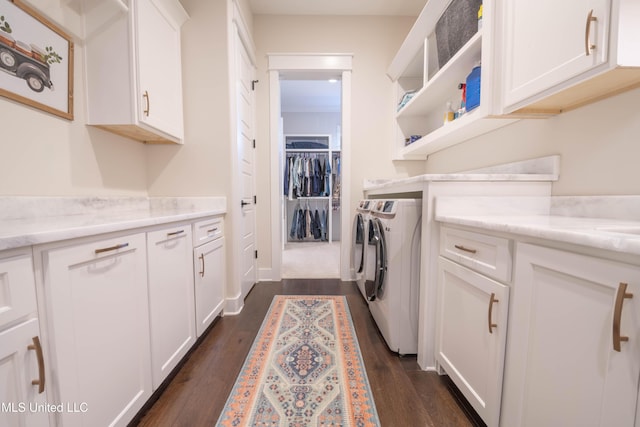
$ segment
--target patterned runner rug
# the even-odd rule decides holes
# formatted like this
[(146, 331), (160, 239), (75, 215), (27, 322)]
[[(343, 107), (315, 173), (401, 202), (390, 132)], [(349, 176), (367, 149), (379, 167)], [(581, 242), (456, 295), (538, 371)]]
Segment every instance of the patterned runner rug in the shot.
[(216, 426), (270, 426), (288, 427), (343, 426), (375, 427), (380, 425), (345, 296), (287, 296), (279, 295), (274, 297), (269, 310), (220, 417)]

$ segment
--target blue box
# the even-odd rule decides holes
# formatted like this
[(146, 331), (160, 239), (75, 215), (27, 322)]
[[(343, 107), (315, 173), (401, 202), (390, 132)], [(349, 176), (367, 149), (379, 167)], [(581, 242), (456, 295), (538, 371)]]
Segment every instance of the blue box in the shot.
[(466, 82), (466, 110), (467, 112), (472, 110), (480, 105), (480, 97), (481, 75), (481, 66), (476, 66), (467, 77)]

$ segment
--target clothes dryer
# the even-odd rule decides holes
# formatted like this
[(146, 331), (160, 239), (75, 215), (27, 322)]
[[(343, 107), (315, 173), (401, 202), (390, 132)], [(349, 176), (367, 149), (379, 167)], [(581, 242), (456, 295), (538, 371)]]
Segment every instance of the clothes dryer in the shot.
[(367, 264), (369, 236), (369, 231), (371, 227), (370, 222), (370, 208), (374, 201), (368, 200), (361, 200), (356, 208), (356, 212), (354, 218), (352, 233), (352, 247), (351, 251), (352, 259), (352, 266), (355, 273), (357, 285), (362, 295), (366, 300), (365, 285), (365, 273)]
[(402, 354), (416, 354), (418, 349), (418, 321), (421, 227), (422, 199), (377, 200), (371, 211), (371, 220), (375, 253), (375, 271), (373, 283), (367, 286), (367, 296), (371, 313), (390, 350)]

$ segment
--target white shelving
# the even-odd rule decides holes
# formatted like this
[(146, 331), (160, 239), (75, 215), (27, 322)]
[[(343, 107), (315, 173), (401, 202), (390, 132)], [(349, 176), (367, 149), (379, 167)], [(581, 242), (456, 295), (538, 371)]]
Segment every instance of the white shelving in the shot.
[[(439, 18), (453, 1), (450, 0), (429, 0), (389, 68), (387, 73), (396, 84), (398, 101), (408, 91), (417, 90), (412, 99), (397, 112), (395, 119), (397, 126), (396, 138), (394, 142), (394, 159), (399, 160), (425, 159), (429, 154), (514, 122), (513, 118), (498, 117), (499, 111), (494, 102), (494, 93), (499, 87), (499, 68), (494, 65), (493, 55), (496, 48), (494, 41), (494, 1), (484, 1), (483, 29), (472, 36), (439, 70), (437, 64), (437, 43), (435, 37), (435, 29)], [(479, 106), (452, 122), (444, 123), (443, 119), (448, 101), (455, 106), (459, 105), (461, 95), (458, 85), (465, 82), (468, 75), (477, 63), (481, 63), (481, 97)], [(405, 145), (405, 140), (413, 135), (423, 136), (409, 145)]]

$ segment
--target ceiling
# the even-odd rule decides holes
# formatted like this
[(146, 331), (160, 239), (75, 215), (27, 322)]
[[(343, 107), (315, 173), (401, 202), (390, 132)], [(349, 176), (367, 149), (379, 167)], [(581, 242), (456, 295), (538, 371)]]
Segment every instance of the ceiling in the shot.
[(341, 112), (341, 84), (339, 81), (335, 82), (330, 82), (326, 80), (280, 80), (281, 92), (281, 112)]
[(418, 16), (426, 3), (426, 0), (248, 0), (253, 14), (288, 15), (376, 15), (399, 16)]

